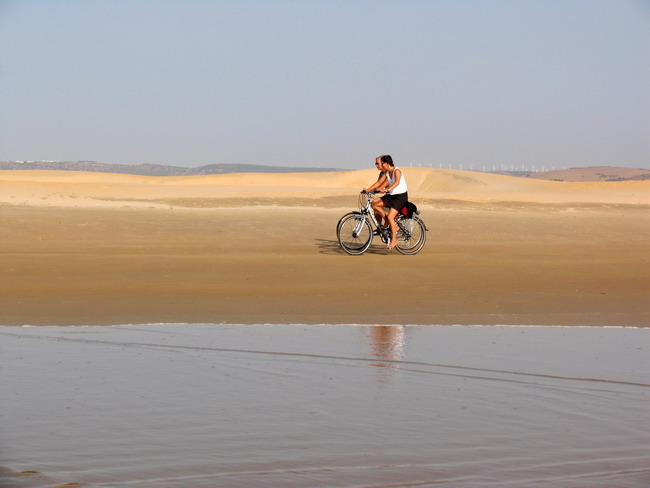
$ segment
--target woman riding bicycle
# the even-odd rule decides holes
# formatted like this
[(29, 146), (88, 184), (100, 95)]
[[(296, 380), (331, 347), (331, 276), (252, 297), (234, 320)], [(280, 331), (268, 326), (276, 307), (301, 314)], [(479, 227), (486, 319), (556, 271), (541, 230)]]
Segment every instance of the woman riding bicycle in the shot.
[[(364, 188), (363, 191), (369, 192), (386, 186), (386, 181), (385, 172), (382, 165), (381, 156), (376, 158), (375, 166), (379, 173), (377, 180), (373, 185), (368, 188)], [(374, 200), (373, 202), (373, 207), (374, 213), (378, 223), (383, 226), (388, 226), (388, 223), (383, 224), (383, 215), (376, 210), (374, 206)], [(380, 203), (381, 199), (377, 197), (376, 201)]]
[[(407, 184), (400, 168), (395, 167), (391, 155), (384, 155), (377, 158), (378, 168), (383, 171), (383, 176), (374, 184), (370, 187), (363, 190), (368, 191), (378, 189), (386, 194), (384, 197), (375, 199), (372, 203), (372, 207), (378, 221), (388, 225), (391, 231), (391, 240), (387, 247), (389, 249), (393, 249), (397, 244), (396, 236), (397, 232), (397, 226), (395, 218), (401, 209), (405, 206), (408, 201)], [(389, 207), (388, 213), (381, 207)]]

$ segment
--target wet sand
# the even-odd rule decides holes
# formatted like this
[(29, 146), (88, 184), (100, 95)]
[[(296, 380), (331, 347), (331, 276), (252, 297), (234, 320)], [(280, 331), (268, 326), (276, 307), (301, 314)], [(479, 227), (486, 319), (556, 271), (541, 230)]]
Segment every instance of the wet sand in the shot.
[(528, 327), (280, 326), (193, 325), (172, 326), (0, 328), (2, 383), (2, 485), (36, 488), (76, 483), (91, 487), (278, 487), (348, 487), (445, 486), (459, 488), (520, 487), (642, 487), (650, 483), (650, 419), (647, 408), (650, 392), (650, 336), (646, 329)]

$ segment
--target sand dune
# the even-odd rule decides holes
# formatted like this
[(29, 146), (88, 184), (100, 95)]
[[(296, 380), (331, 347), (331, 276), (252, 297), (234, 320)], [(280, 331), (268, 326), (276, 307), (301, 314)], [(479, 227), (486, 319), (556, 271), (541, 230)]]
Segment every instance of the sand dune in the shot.
[[(346, 172), (277, 174), (235, 174), (174, 177), (159, 177), (83, 172), (47, 171), (0, 171), (0, 203), (39, 206), (113, 207), (127, 204), (131, 206), (182, 206), (183, 199), (240, 199), (245, 204), (256, 198), (275, 198), (274, 205), (287, 198), (324, 199), (330, 197), (353, 196), (359, 189), (372, 183), (376, 177), (375, 169)], [(650, 204), (650, 181), (596, 182), (560, 182), (529, 179), (475, 172), (419, 168), (404, 168), (412, 199), (425, 205), (430, 200), (488, 201), (562, 203)], [(354, 202), (353, 198), (345, 200), (338, 198), (339, 205), (348, 205)]]

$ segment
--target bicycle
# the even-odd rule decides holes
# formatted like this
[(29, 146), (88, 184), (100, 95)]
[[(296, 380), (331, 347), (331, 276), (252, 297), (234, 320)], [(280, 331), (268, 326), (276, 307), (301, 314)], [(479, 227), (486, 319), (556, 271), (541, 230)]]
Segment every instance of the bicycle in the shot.
[[(339, 243), (345, 252), (352, 255), (359, 255), (368, 250), (375, 235), (379, 236), (384, 243), (388, 244), (391, 239), (391, 231), (379, 225), (371, 208), (373, 198), (379, 191), (368, 192), (362, 191), (359, 196), (359, 211), (351, 212), (341, 218), (337, 226), (337, 235)], [(418, 253), (425, 246), (427, 228), (423, 221), (419, 218), (417, 209), (410, 218), (400, 213), (395, 218), (397, 226), (397, 243), (396, 248), (400, 253), (410, 255)]]

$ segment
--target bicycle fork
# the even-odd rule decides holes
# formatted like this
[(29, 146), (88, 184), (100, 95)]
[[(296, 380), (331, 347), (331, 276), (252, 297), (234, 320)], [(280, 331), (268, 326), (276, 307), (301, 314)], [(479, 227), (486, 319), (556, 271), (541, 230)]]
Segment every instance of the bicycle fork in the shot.
[(361, 231), (365, 225), (367, 216), (365, 214), (361, 217), (363, 218), (358, 219), (353, 231), (353, 237), (356, 238), (360, 235)]

